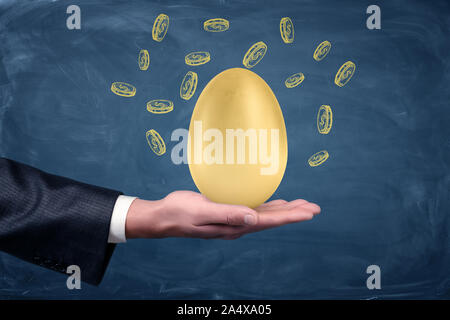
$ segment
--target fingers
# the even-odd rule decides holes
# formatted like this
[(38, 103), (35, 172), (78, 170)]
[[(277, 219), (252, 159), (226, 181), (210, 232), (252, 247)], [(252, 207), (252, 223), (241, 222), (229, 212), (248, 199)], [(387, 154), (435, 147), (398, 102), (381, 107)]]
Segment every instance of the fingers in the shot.
[(264, 206), (264, 204), (257, 208), (256, 209), (258, 212), (271, 210), (272, 211), (289, 209), (294, 207), (308, 203), (308, 201), (301, 199), (297, 199), (289, 202), (282, 200), (276, 200), (269, 202)]
[(266, 229), (281, 226), (287, 224), (310, 220), (317, 214), (319, 214), (321, 210), (317, 204), (311, 203), (304, 200), (295, 200), (285, 204), (273, 206), (270, 210), (265, 209), (263, 210), (258, 209), (259, 215), (259, 220), (257, 225), (251, 228), (251, 232), (261, 231)]
[(314, 215), (320, 214), (321, 210), (320, 206), (314, 203), (308, 202), (300, 206), (304, 209), (310, 210), (313, 214)]
[(278, 199), (276, 200), (272, 200), (272, 201), (261, 204), (260, 206), (256, 208), (256, 210), (273, 206), (287, 203), (287, 201), (286, 200)]
[(196, 231), (199, 237), (207, 239), (220, 238), (229, 240), (238, 238), (247, 233), (255, 232), (288, 224), (311, 220), (315, 215), (320, 213), (321, 209), (318, 205), (302, 199), (299, 199), (289, 202), (282, 200), (276, 200), (263, 204), (254, 210), (244, 206), (220, 204), (209, 202), (205, 205), (203, 213), (199, 223), (196, 224)]
[(252, 209), (245, 206), (235, 205), (220, 204), (208, 201), (203, 208), (202, 213), (199, 214), (199, 221), (197, 221), (196, 225), (221, 224), (233, 226), (241, 226), (256, 225), (258, 221), (258, 215), (256, 211)]

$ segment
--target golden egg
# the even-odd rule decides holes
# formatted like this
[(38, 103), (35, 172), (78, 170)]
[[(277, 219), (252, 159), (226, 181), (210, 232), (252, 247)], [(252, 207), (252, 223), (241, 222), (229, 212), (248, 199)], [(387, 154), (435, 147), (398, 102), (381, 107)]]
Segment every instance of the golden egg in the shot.
[(288, 148), (285, 124), (282, 112), (278, 102), (270, 87), (262, 78), (252, 71), (241, 68), (233, 68), (224, 71), (215, 76), (204, 88), (197, 101), (191, 118), (187, 151), (190, 172), (193, 179), (200, 192), (213, 201), (221, 203), (245, 205), (254, 208), (265, 202), (276, 191), (283, 177), (286, 168)]

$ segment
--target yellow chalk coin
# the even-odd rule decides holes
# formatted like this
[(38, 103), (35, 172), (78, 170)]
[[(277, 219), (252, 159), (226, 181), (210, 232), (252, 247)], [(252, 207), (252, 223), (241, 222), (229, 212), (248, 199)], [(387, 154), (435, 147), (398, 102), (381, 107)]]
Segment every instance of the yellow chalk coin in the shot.
[(292, 20), (288, 17), (283, 17), (280, 22), (280, 33), (284, 43), (292, 43), (294, 40), (294, 26)]
[(184, 77), (180, 87), (180, 97), (185, 100), (189, 100), (194, 94), (197, 86), (198, 81), (198, 77), (197, 73), (190, 71)]
[(356, 68), (355, 64), (351, 61), (348, 61), (341, 66), (337, 73), (335, 77), (335, 84), (341, 87), (348, 83), (348, 82), (351, 78), (355, 72)]
[(328, 41), (323, 41), (323, 42), (319, 44), (315, 51), (313, 55), (313, 57), (316, 61), (320, 61), (324, 59), (331, 49), (331, 43)]
[(125, 97), (130, 97), (134, 96), (136, 92), (136, 88), (132, 85), (124, 82), (113, 82), (111, 86), (111, 91), (117, 95)]
[(225, 31), (229, 29), (229, 21), (225, 19), (221, 18), (216, 18), (214, 19), (210, 19), (204, 22), (204, 30), (210, 32), (221, 32)]
[(330, 106), (326, 105), (322, 105), (319, 109), (317, 116), (317, 126), (319, 133), (323, 134), (327, 134), (331, 131), (333, 119), (332, 114), (332, 110)]
[(152, 100), (147, 103), (147, 110), (152, 113), (158, 114), (162, 114), (167, 113), (172, 111), (174, 106), (172, 101), (160, 99), (158, 100)]
[(309, 158), (308, 162), (311, 167), (319, 166), (329, 158), (329, 153), (325, 150), (324, 150), (316, 153)]
[(248, 68), (252, 68), (253, 67), (260, 62), (266, 53), (267, 51), (267, 46), (264, 42), (260, 41), (251, 46), (247, 52), (246, 53), (243, 59), (243, 65)]
[(160, 42), (163, 40), (168, 30), (169, 24), (169, 18), (168, 16), (164, 14), (160, 14), (155, 20), (153, 25), (152, 32), (152, 36), (153, 40)]
[(138, 63), (140, 70), (142, 70), (144, 71), (148, 69), (150, 61), (150, 59), (148, 50), (142, 49), (139, 54), (138, 59)]
[(210, 56), (209, 52), (192, 52), (185, 56), (185, 63), (188, 65), (195, 66), (202, 65), (210, 61)]
[(146, 137), (148, 144), (154, 153), (158, 155), (159, 156), (165, 153), (166, 151), (166, 147), (164, 141), (156, 130), (152, 129), (146, 132)]
[(210, 200), (221, 203), (245, 205), (251, 207), (256, 207), (264, 202), (275, 192), (283, 177), (286, 166), (288, 149), (286, 130), (283, 115), (277, 99), (268, 84), (254, 72), (243, 68), (232, 68), (219, 73), (208, 83), (199, 96), (192, 115), (189, 130), (187, 153), (190, 173), (198, 189)]
[(304, 78), (305, 78), (303, 73), (300, 72), (292, 75), (285, 80), (285, 86), (288, 88), (292, 88), (297, 86), (303, 82)]

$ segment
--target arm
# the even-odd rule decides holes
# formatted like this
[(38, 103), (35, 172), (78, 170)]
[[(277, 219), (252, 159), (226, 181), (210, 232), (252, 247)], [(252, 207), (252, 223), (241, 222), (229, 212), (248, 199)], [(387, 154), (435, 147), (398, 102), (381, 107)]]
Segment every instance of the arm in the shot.
[(81, 268), (83, 281), (93, 284), (99, 284), (101, 280), (114, 248), (114, 244), (108, 244), (109, 226), (114, 205), (120, 192), (101, 188), (45, 173), (34, 168), (9, 160), (0, 157), (0, 249), (22, 259), (57, 271), (65, 273), (67, 266), (74, 264)]
[(243, 206), (214, 203), (202, 195), (191, 191), (174, 191), (161, 200), (150, 201), (122, 196), (120, 192), (101, 188), (45, 173), (37, 169), (9, 160), (0, 158), (0, 249), (24, 260), (64, 273), (69, 265), (78, 265), (82, 271), (82, 281), (96, 285), (100, 283), (115, 246), (107, 242), (123, 242), (127, 239), (139, 238), (191, 237), (207, 239), (217, 238), (226, 239), (236, 239), (245, 234), (279, 226), (311, 219), (320, 212), (320, 207), (301, 199), (292, 201), (276, 200), (266, 203), (255, 209)]

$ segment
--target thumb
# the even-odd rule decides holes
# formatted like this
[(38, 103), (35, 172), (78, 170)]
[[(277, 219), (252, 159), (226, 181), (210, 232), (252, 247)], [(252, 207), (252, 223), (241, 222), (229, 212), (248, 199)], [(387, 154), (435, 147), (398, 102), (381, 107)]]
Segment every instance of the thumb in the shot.
[(248, 207), (240, 205), (214, 204), (211, 208), (213, 212), (211, 216), (215, 221), (209, 223), (216, 223), (225, 224), (233, 226), (240, 226), (253, 225), (257, 224), (258, 220), (258, 215), (256, 211)]

